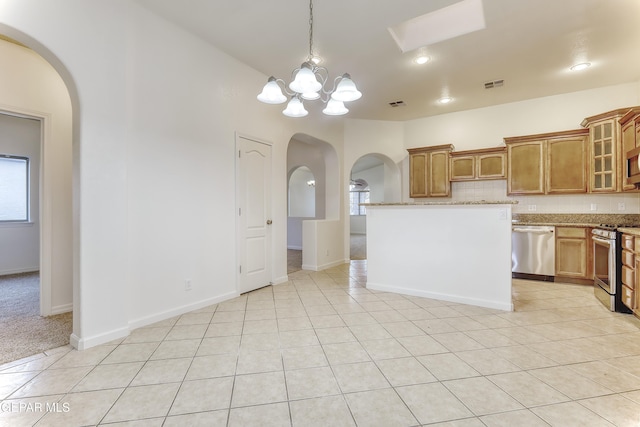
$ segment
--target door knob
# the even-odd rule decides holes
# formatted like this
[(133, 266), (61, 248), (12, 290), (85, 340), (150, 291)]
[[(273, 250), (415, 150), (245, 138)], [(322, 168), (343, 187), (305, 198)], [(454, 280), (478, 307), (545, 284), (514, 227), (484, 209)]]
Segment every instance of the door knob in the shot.
[(271, 225), (272, 224), (272, 220), (268, 219), (270, 220), (267, 220), (266, 224), (267, 222), (267, 225)]

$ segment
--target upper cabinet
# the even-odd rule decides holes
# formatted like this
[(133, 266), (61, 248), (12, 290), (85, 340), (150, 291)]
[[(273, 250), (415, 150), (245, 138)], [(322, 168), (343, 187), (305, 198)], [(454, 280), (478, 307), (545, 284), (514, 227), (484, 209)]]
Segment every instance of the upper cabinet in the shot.
[(436, 146), (408, 149), (409, 154), (410, 186), (410, 198), (436, 197), (450, 197), (451, 193), (450, 189), (449, 174), (449, 155), (453, 149), (453, 145), (441, 145)]
[(506, 147), (497, 147), (495, 148), (454, 152), (450, 152), (450, 181), (456, 181), (506, 179)]
[(631, 144), (630, 139), (623, 143), (622, 136), (622, 127), (619, 120), (631, 110), (637, 110), (639, 107), (630, 107), (611, 111), (585, 118), (580, 125), (589, 129), (589, 149), (590, 153), (589, 166), (589, 192), (616, 192), (634, 190), (635, 186), (627, 180), (628, 173), (627, 152), (633, 147), (627, 146)]
[(587, 181), (588, 136), (589, 132), (586, 128), (576, 130), (506, 138), (504, 140), (507, 146), (507, 194), (514, 195), (581, 193), (587, 192)]
[(621, 138), (622, 152), (624, 163), (624, 173), (623, 178), (626, 182), (627, 186), (635, 188), (635, 184), (640, 184), (640, 168), (638, 156), (640, 153), (640, 109), (636, 108), (631, 110), (626, 114), (620, 118), (619, 122), (621, 127)]

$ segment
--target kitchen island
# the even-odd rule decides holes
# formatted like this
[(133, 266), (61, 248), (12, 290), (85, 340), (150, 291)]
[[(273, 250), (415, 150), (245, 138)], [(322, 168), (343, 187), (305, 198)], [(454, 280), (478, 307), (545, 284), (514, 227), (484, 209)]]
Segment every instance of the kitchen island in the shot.
[(511, 299), (511, 233), (512, 207), (517, 201), (500, 201), (389, 203), (364, 204), (367, 208), (367, 260), (368, 270), (367, 289), (399, 293), (510, 311), (514, 310)]

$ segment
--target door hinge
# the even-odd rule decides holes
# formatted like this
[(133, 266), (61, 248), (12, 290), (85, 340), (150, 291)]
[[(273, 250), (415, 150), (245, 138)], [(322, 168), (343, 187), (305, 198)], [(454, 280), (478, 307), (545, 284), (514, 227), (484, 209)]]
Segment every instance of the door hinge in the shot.
[(242, 271), (242, 267), (240, 264), (239, 268), (239, 272), (241, 275)]
[(241, 216), (241, 208), (239, 208), (239, 216)]
[(241, 150), (239, 150), (238, 153), (238, 157), (241, 158)]

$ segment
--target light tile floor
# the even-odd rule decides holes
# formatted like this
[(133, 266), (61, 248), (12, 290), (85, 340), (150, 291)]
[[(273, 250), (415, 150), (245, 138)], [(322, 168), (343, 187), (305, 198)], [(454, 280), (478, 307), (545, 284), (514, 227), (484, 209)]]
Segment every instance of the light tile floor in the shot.
[(65, 347), (0, 366), (0, 426), (8, 426), (291, 426), (410, 426), (423, 425), (456, 427), (497, 426), (640, 426), (640, 322), (632, 316), (608, 312), (595, 299), (589, 286), (513, 280), (514, 313), (421, 298), (366, 290), (366, 261), (353, 261), (349, 264), (321, 272), (300, 271), (291, 275), (289, 283), (261, 289), (229, 301), (135, 330), (125, 339), (80, 352)]

